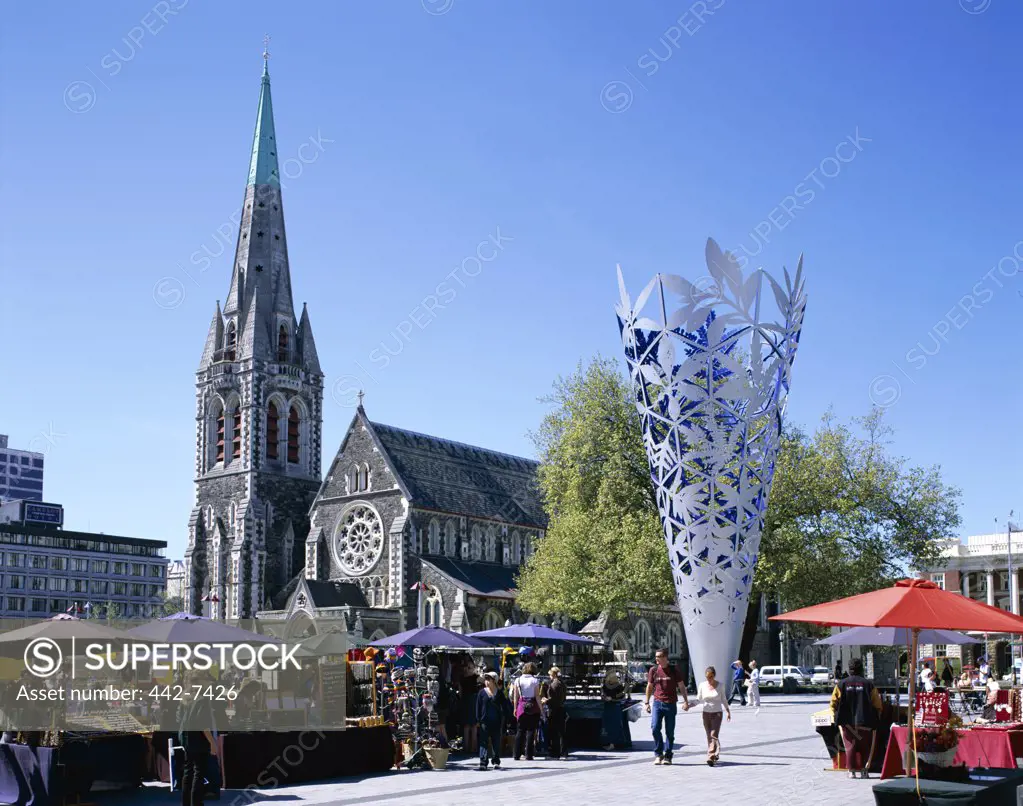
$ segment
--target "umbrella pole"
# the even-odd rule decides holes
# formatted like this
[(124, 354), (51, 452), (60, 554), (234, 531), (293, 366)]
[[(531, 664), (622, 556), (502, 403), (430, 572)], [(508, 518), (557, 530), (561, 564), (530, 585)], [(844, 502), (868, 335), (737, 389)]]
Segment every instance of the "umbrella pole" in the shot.
[(919, 628), (913, 628), (912, 632), (908, 672), (909, 676), (908, 685), (908, 734), (906, 747), (904, 752), (903, 765), (905, 770), (916, 767), (915, 750), (915, 736), (914, 725), (915, 721), (914, 710), (916, 671), (916, 661), (918, 649)]

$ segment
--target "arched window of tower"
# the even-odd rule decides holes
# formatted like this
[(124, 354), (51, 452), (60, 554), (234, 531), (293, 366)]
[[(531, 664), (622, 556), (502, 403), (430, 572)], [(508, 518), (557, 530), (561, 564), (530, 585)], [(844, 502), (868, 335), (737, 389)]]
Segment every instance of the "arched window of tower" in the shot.
[(275, 402), (271, 401), (268, 406), (267, 411), (266, 446), (266, 455), (269, 460), (278, 460), (279, 456), (279, 428), (280, 414), (277, 406)]
[(278, 334), (277, 357), (278, 362), (287, 362), (289, 357), (289, 338), (288, 329), (285, 324), (281, 324)]
[(230, 361), (235, 361), (236, 341), (236, 327), (234, 321), (228, 323), (225, 340), (225, 360)]
[(292, 404), (289, 414), (288, 421), (287, 450), (287, 459), (290, 464), (299, 464), (300, 429), (300, 416), (297, 404)]

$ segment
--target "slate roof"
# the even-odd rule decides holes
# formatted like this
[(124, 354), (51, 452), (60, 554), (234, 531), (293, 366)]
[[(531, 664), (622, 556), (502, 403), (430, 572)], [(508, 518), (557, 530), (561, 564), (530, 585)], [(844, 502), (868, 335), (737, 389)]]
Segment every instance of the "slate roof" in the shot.
[(537, 485), (538, 462), (527, 459), (373, 422), (371, 426), (390, 459), (396, 472), (409, 491), (414, 507), (477, 518), (489, 519), (536, 528), (546, 528), (547, 522)]
[[(349, 606), (358, 607), (365, 607), (367, 603), (364, 594), (357, 584), (337, 581), (319, 581), (306, 579), (305, 582), (312, 598), (312, 605), (317, 608), (325, 608)], [(301, 574), (292, 579), (273, 599), (273, 609), (280, 610), (287, 609), (302, 578)]]
[(492, 563), (472, 563), (437, 557), (422, 557), (423, 565), (431, 567), (450, 580), (453, 584), (471, 594), (485, 597), (514, 599), (516, 588), (514, 568)]

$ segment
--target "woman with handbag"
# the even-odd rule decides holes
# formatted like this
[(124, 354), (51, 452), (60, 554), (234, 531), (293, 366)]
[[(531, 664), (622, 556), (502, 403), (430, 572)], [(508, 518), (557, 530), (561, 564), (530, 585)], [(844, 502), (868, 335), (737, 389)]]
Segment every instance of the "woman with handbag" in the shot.
[(525, 751), (526, 760), (533, 760), (535, 748), (536, 731), (540, 721), (541, 707), (539, 698), (540, 682), (536, 675), (536, 664), (528, 661), (523, 667), (523, 672), (513, 685), (512, 697), (517, 725), (513, 757), (517, 762)]

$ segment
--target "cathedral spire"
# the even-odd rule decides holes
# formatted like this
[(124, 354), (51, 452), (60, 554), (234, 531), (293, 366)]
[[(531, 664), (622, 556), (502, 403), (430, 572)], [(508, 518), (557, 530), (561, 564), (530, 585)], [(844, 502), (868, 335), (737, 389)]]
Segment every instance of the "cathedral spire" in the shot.
[[(268, 67), (269, 52), (264, 50), (264, 63), (243, 209), (229, 293), (224, 309), (224, 317), (236, 317), (237, 332), (260, 333), (259, 338), (242, 346), (237, 360), (253, 357), (265, 359), (270, 357), (270, 345), (276, 345), (281, 328), (293, 339), (298, 327), (292, 295), (280, 179), (278, 154)], [(247, 348), (261, 342), (267, 345), (267, 354), (255, 356)], [(259, 322), (248, 322), (249, 315), (259, 316)], [(258, 296), (258, 306), (251, 303)]]

